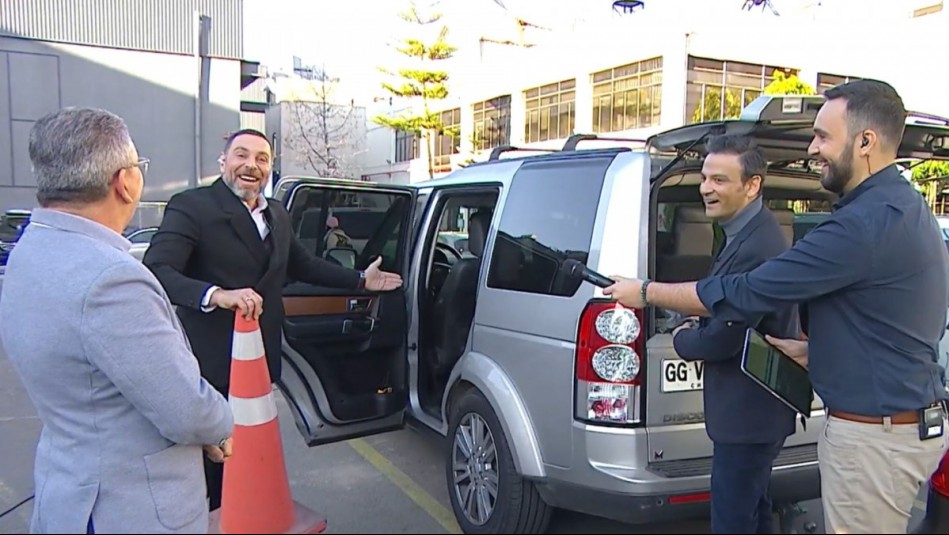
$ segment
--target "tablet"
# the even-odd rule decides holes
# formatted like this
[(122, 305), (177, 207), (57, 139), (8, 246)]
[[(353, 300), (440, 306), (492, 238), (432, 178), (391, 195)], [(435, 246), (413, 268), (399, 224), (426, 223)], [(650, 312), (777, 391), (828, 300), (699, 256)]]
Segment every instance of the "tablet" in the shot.
[(796, 412), (805, 417), (809, 417), (814, 394), (807, 369), (768, 343), (758, 332), (749, 328), (746, 333), (741, 368), (744, 373)]

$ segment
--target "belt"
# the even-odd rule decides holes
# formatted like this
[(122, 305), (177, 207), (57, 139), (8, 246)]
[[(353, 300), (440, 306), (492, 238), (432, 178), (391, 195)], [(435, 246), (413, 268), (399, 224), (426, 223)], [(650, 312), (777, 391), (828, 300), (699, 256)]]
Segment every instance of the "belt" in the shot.
[[(868, 416), (834, 410), (828, 410), (830, 416), (841, 419), (855, 422), (871, 424), (883, 424), (883, 416)], [(891, 424), (914, 424), (919, 422), (919, 416), (918, 411), (906, 411), (890, 415)]]

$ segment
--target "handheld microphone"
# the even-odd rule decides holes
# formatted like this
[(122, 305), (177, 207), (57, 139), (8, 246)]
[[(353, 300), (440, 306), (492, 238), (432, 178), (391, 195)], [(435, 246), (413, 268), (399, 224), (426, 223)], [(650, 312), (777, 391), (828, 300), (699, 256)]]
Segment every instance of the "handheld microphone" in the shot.
[(573, 259), (566, 259), (563, 263), (561, 268), (564, 273), (573, 278), (579, 278), (596, 286), (601, 288), (605, 288), (615, 284), (615, 281), (590, 269), (585, 265), (577, 260)]

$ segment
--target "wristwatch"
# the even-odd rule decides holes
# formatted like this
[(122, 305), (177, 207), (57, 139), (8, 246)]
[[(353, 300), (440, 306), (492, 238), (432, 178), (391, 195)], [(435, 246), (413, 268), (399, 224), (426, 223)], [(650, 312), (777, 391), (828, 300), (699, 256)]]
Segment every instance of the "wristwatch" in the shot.
[(223, 438), (218, 444), (217, 447), (221, 448), (222, 450), (225, 448), (227, 441), (231, 438), (229, 437), (225, 437), (227, 438)]
[(359, 274), (359, 280), (357, 285), (357, 289), (361, 290), (365, 289), (366, 281), (366, 272), (364, 271), (360, 271)]

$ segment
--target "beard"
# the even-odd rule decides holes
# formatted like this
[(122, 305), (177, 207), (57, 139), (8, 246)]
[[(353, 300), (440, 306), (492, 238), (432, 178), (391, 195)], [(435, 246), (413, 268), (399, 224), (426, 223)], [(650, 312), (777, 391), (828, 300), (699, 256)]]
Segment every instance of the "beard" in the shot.
[[(264, 177), (262, 171), (255, 166), (247, 166), (245, 165), (233, 171), (229, 177), (225, 175), (225, 182), (233, 193), (239, 198), (245, 202), (249, 202), (257, 198), (260, 194), (263, 184)], [(257, 181), (255, 184), (243, 182), (240, 177), (244, 176), (254, 177)]]
[(839, 195), (843, 193), (847, 184), (851, 181), (853, 174), (854, 143), (852, 140), (844, 150), (836, 161), (826, 160), (826, 165), (821, 174), (820, 182), (823, 187), (828, 190)]

